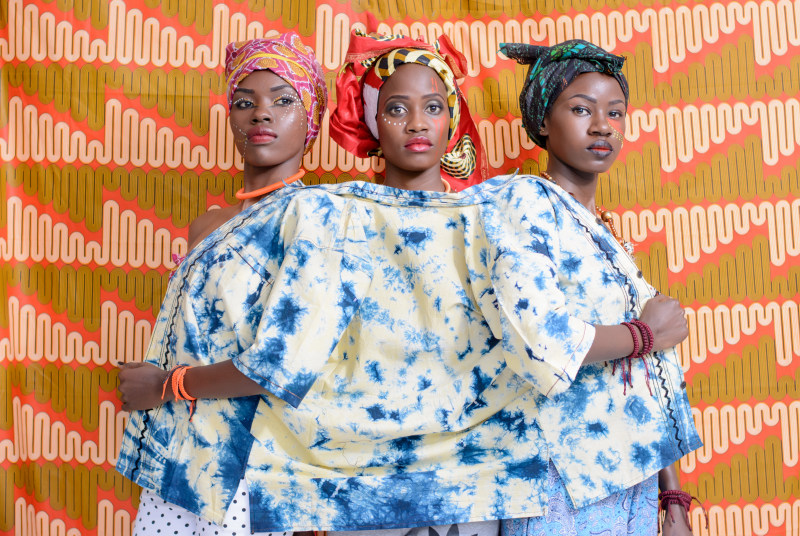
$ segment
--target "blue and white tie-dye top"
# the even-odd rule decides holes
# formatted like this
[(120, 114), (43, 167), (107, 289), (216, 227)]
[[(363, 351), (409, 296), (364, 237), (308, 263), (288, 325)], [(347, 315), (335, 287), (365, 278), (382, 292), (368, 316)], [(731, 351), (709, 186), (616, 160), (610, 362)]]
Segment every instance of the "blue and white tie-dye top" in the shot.
[(570, 197), (544, 181), (528, 177), (501, 177), (459, 193), (409, 192), (366, 183), (288, 189), (259, 204), (213, 233), (190, 254), (172, 280), (153, 335), (147, 359), (166, 367), (177, 363), (200, 364), (228, 359), (270, 393), (262, 397), (200, 401), (191, 423), (185, 403), (169, 403), (152, 411), (132, 413), (118, 464), (119, 471), (170, 501), (219, 523), (243, 472), (249, 482), (253, 531), (346, 530), (427, 525), (542, 515), (547, 498), (543, 494), (549, 458), (555, 463), (577, 507), (641, 481), (699, 445), (674, 353), (649, 356), (655, 396), (649, 394), (642, 365), (634, 364), (634, 386), (624, 396), (621, 379), (601, 364), (578, 369), (594, 338), (593, 324), (614, 324), (635, 316), (653, 292), (608, 231)]

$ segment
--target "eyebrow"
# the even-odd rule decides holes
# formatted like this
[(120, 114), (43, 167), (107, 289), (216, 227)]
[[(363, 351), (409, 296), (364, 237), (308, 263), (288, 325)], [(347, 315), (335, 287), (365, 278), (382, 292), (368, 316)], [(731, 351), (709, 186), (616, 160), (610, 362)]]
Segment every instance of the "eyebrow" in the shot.
[[(270, 92), (274, 92), (283, 89), (294, 89), (290, 85), (286, 84), (280, 84), (280, 85), (270, 88)], [(250, 94), (254, 94), (255, 92), (254, 90), (245, 88), (237, 87), (234, 93), (239, 92)]]
[[(391, 95), (391, 96), (387, 98), (387, 100), (392, 99), (402, 99), (407, 100), (411, 98), (407, 95)], [(425, 99), (436, 97), (442, 98), (444, 101), (444, 97), (439, 93), (430, 93), (432, 94), (423, 95), (422, 98)]]
[[(597, 99), (584, 94), (576, 94), (568, 98), (568, 100), (575, 98), (582, 98), (589, 101), (593, 103), (597, 103)], [(624, 104), (625, 101), (621, 99), (617, 99), (608, 103), (609, 105)]]

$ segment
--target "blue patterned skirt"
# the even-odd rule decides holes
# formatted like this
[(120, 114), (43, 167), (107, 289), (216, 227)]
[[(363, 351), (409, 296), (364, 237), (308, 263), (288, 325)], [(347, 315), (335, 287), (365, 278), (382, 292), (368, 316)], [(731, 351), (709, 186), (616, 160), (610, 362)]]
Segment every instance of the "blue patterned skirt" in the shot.
[(658, 526), (658, 478), (656, 474), (641, 483), (580, 509), (573, 508), (568, 494), (555, 467), (551, 461), (548, 472), (548, 485), (549, 497), (547, 514), (539, 517), (504, 520), (501, 529), (501, 536), (649, 536), (657, 534)]

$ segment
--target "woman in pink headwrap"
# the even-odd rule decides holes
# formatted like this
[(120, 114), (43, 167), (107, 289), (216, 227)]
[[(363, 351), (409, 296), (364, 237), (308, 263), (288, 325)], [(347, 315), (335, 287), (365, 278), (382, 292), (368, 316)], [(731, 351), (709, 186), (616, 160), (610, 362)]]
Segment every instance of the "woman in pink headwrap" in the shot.
[[(144, 363), (128, 363), (121, 368), (119, 389), (124, 409), (131, 411), (116, 469), (144, 488), (133, 534), (212, 534), (227, 535), (250, 534), (246, 486), (243, 477), (251, 443), (250, 426), (258, 403), (261, 387), (237, 371), (230, 363), (230, 356), (252, 341), (252, 323), (259, 321), (251, 312), (253, 298), (269, 286), (254, 273), (254, 260), (248, 256), (248, 246), (272, 211), (284, 208), (295, 187), (285, 188), (306, 174), (299, 165), (318, 135), (327, 103), (327, 91), (319, 62), (298, 36), (290, 32), (275, 39), (258, 39), (228, 45), (225, 70), (231, 132), (244, 162), (244, 187), (235, 194), (240, 203), (201, 215), (189, 227), (189, 253), (174, 274), (167, 291)], [(215, 397), (197, 402), (197, 397)]]

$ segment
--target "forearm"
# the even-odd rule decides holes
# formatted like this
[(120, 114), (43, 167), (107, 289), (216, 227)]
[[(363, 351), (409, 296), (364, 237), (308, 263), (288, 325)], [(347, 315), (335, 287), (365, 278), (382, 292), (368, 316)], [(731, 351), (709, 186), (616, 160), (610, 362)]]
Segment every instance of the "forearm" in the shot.
[[(678, 504), (670, 504), (663, 518), (661, 529), (662, 536), (690, 536), (692, 533), (689, 522), (688, 513), (684, 507)], [(673, 463), (659, 471), (659, 489), (661, 492), (671, 490), (681, 490), (680, 482), (677, 470)]]
[(659, 471), (659, 488), (661, 491), (670, 490), (680, 490), (681, 488), (678, 473), (673, 463)]
[[(629, 329), (622, 325), (604, 326), (595, 326), (595, 337), (593, 343), (583, 361), (583, 365), (594, 363), (607, 361), (626, 357), (632, 353), (634, 349), (634, 343)], [(638, 348), (641, 348), (642, 341), (637, 333)]]
[(184, 378), (184, 386), (189, 394), (199, 399), (208, 398), (233, 398), (245, 396), (267, 394), (266, 390), (257, 383), (246, 376), (236, 368), (231, 360), (209, 365), (193, 367), (188, 370)]

